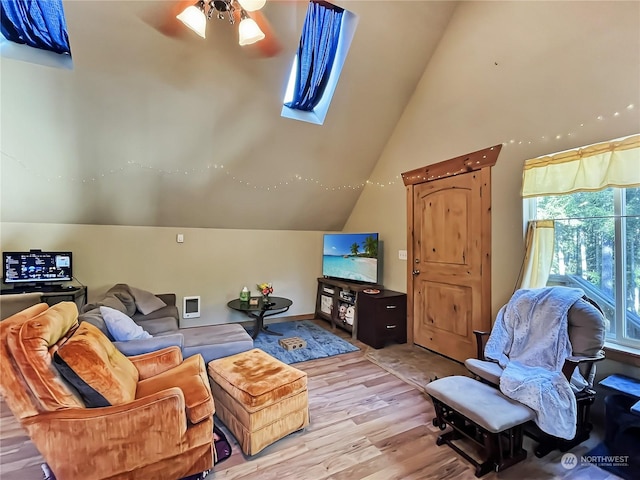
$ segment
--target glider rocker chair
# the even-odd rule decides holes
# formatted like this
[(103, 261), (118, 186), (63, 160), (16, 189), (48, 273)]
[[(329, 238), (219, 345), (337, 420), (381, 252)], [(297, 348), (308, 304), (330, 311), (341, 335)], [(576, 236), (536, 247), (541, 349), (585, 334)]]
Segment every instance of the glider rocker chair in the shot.
[[(544, 289), (518, 290), (500, 311), (486, 344), (482, 341), (489, 332), (477, 332), (479, 359), (467, 359), (466, 366), (479, 380), (464, 376), (452, 376), (434, 380), (425, 387), (433, 402), (436, 413), (433, 424), (443, 430), (452, 427), (437, 438), (437, 445), (445, 443), (473, 464), (478, 478), (492, 470), (501, 471), (525, 459), (527, 454), (523, 447), (523, 435), (527, 434), (539, 442), (535, 452), (539, 457), (557, 448), (565, 451), (590, 437), (589, 409), (595, 398), (592, 382), (595, 374), (593, 363), (605, 358), (601, 351), (604, 343), (605, 319), (601, 312), (585, 299), (583, 290), (564, 287), (549, 287)], [(482, 458), (470, 454), (456, 441), (462, 438), (475, 442)]]
[(45, 304), (37, 304), (0, 322), (0, 367), (2, 372), (0, 391), (8, 406), (24, 428), (58, 480), (90, 480), (94, 479), (131, 480), (144, 479), (173, 480), (213, 469), (213, 423), (214, 405), (204, 363), (200, 354), (183, 361), (179, 347), (171, 347), (133, 357), (126, 357), (118, 351), (102, 332), (87, 322), (78, 325), (76, 304), (72, 302), (62, 302), (50, 307)]
[[(568, 439), (546, 433), (532, 420), (525, 425), (525, 433), (538, 442), (534, 452), (537, 457), (542, 457), (553, 450), (558, 449), (564, 452), (588, 439), (592, 428), (590, 421), (590, 407), (594, 402), (596, 393), (593, 388), (595, 373), (595, 362), (605, 359), (603, 351), (607, 322), (600, 307), (585, 295), (581, 295), (571, 305), (566, 313), (567, 320), (566, 325), (571, 350), (561, 367), (561, 372), (570, 385), (571, 390), (575, 396), (576, 406), (575, 437)], [(465, 364), (467, 369), (481, 381), (499, 389), (504, 368), (495, 359), (491, 360), (485, 357), (485, 348), (491, 332), (474, 331), (477, 342), (477, 359), (466, 359)], [(530, 291), (532, 296), (537, 300), (564, 289), (565, 293), (572, 289), (564, 287), (549, 287)], [(513, 337), (507, 341), (505, 355), (509, 356), (508, 350), (512, 347)], [(526, 307), (519, 310), (518, 314), (528, 314)], [(543, 319), (546, 314), (535, 318)], [(508, 331), (513, 336), (513, 330)]]

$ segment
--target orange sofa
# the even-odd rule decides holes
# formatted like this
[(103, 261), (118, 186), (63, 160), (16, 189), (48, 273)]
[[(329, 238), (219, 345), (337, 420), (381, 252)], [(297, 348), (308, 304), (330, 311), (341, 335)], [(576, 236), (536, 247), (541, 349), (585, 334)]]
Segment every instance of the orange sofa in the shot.
[(212, 469), (214, 461), (213, 444), (213, 416), (215, 410), (204, 362), (200, 354), (183, 361), (179, 347), (171, 347), (135, 357), (124, 357), (97, 328), (85, 321), (79, 326), (77, 306), (72, 302), (63, 302), (50, 307), (45, 304), (37, 304), (0, 322), (0, 392), (13, 413), (27, 432), (58, 480), (123, 479), (145, 479), (174, 480)]

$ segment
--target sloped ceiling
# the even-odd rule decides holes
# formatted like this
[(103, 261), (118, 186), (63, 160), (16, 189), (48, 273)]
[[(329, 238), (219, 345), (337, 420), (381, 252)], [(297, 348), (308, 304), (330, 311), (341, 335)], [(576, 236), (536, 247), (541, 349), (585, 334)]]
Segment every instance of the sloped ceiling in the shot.
[(179, 39), (166, 37), (150, 26), (153, 15), (167, 8), (167, 1), (64, 1), (75, 69), (68, 71), (2, 59), (2, 221), (27, 222), (304, 230), (341, 230), (438, 43), (455, 8), (456, 2), (412, 1), (346, 1), (335, 2), (359, 16), (359, 24), (323, 127), (280, 117), (283, 93), (307, 7), (304, 1), (268, 1), (264, 11), (284, 46), (281, 55), (263, 60), (237, 46), (236, 29), (224, 21), (209, 21), (206, 41), (187, 31)]

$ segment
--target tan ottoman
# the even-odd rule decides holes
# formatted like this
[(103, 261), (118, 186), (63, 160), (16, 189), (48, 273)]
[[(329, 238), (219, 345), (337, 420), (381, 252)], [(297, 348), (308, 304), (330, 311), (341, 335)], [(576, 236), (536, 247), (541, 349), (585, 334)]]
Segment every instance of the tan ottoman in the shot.
[(254, 455), (281, 438), (308, 425), (309, 421), (308, 404), (307, 377), (306, 373), (277, 360), (258, 348), (209, 362), (208, 371), (216, 408), (216, 414), (233, 434), (246, 455)]

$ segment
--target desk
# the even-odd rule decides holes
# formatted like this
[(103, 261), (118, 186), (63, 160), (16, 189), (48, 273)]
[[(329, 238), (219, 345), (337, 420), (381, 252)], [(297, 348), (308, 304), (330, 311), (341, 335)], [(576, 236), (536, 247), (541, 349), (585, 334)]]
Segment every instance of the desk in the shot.
[(619, 393), (605, 396), (605, 436), (603, 444), (605, 448), (601, 455), (611, 455), (620, 457), (619, 461), (627, 464), (623, 467), (609, 470), (624, 478), (640, 478), (640, 380), (618, 374), (612, 374), (598, 383)]
[(630, 408), (630, 412), (637, 415), (640, 415), (640, 380), (623, 375), (614, 374), (607, 377), (599, 382), (600, 385), (613, 389), (635, 399), (636, 401)]
[(1, 292), (2, 295), (20, 295), (34, 293), (39, 293), (41, 296), (41, 300), (51, 306), (64, 301), (70, 301), (75, 302), (79, 310), (87, 303), (87, 286), (68, 286), (61, 288), (25, 288), (18, 286), (11, 289), (3, 289)]
[(75, 302), (79, 310), (87, 303), (87, 287), (83, 286), (79, 286), (60, 291), (42, 292), (42, 300), (51, 306), (64, 301), (71, 301)]
[(262, 298), (260, 298), (257, 305), (250, 305), (249, 302), (241, 302), (238, 298), (227, 303), (227, 307), (244, 313), (255, 320), (255, 325), (252, 334), (254, 340), (260, 332), (272, 335), (282, 335), (282, 334), (268, 330), (264, 323), (264, 318), (286, 312), (292, 304), (292, 300), (286, 298), (270, 296), (268, 305), (263, 302)]

